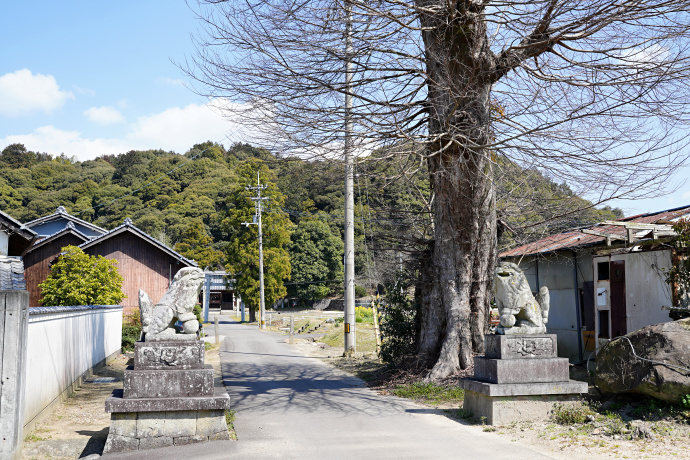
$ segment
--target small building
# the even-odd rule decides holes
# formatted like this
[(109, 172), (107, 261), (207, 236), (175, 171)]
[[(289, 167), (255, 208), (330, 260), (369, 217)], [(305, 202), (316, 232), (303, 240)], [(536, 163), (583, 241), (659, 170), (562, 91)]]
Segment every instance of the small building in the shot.
[(227, 272), (223, 271), (205, 271), (205, 281), (203, 289), (200, 294), (199, 302), (204, 308), (205, 313), (209, 309), (217, 309), (223, 311), (235, 310), (239, 308), (239, 298), (235, 294), (235, 280), (228, 276)]
[(670, 321), (668, 306), (672, 306), (672, 292), (664, 274), (672, 265), (673, 249), (668, 243), (675, 235), (671, 228), (674, 221), (690, 215), (690, 206), (633, 216), (551, 236), (501, 253), (499, 258), (516, 263), (523, 269), (532, 290), (536, 293), (541, 286), (548, 286), (550, 293), (550, 308), (547, 332), (557, 334), (559, 355), (580, 362), (610, 339), (645, 326)]
[[(26, 287), (30, 294), (30, 307), (40, 306), (41, 292), (39, 286), (50, 274), (50, 265), (66, 245), (79, 246), (88, 255), (99, 255), (118, 261), (118, 271), (123, 278), (123, 293), (127, 296), (122, 302), (125, 314), (138, 307), (138, 292), (141, 288), (148, 294), (153, 302), (157, 302), (164, 295), (177, 271), (183, 267), (198, 266), (195, 262), (188, 259), (136, 227), (128, 217), (124, 223), (112, 230), (108, 231), (67, 213), (64, 207), (60, 206), (55, 213), (32, 221), (24, 225), (26, 235), (34, 235), (30, 245), (24, 251), (24, 262), (26, 277)], [(0, 215), (0, 226), (3, 221)]]
[(154, 303), (158, 302), (166, 292), (174, 276), (182, 268), (199, 266), (193, 261), (188, 259), (133, 225), (131, 219), (126, 218), (123, 224), (97, 237), (81, 243), (79, 247), (86, 253), (90, 255), (99, 255), (118, 262), (118, 271), (123, 278), (122, 292), (127, 296), (121, 303), (126, 314), (134, 309), (138, 308), (138, 290), (143, 289)]

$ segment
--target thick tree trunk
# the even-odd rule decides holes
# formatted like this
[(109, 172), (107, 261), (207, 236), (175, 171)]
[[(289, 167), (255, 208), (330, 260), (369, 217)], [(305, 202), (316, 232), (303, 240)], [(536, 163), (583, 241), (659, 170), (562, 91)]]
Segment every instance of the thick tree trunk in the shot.
[(249, 312), (249, 322), (253, 322), (257, 321), (256, 314), (256, 308), (252, 307), (250, 307), (248, 308)]
[[(417, 2), (437, 14), (422, 14), (421, 19), (427, 62), (429, 114), (429, 133), (434, 139), (430, 146), (429, 171), (435, 195), (435, 236), (432, 263), (426, 274), (435, 278), (426, 286), (432, 291), (423, 297), (428, 302), (423, 313), (419, 346), (419, 357), (432, 362), (437, 357), (430, 375), (430, 379), (439, 379), (472, 365), (473, 350), (482, 348), (488, 313), (489, 289), (496, 245), (495, 206), (491, 152), (485, 147), (490, 141), (490, 83), (486, 77), (489, 63), (486, 29), (481, 17), (481, 7), (472, 3), (436, 1)], [(448, 5), (453, 5), (454, 11), (448, 11)]]

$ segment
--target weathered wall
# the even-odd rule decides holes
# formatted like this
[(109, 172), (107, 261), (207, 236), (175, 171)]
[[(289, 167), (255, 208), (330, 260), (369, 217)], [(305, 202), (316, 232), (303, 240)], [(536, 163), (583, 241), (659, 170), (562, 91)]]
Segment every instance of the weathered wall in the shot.
[(138, 308), (138, 289), (143, 289), (154, 303), (158, 302), (167, 291), (171, 280), (180, 269), (186, 266), (142, 238), (131, 233), (125, 232), (106, 239), (85, 249), (84, 252), (90, 255), (100, 255), (118, 261), (118, 271), (123, 278), (122, 291), (127, 297), (120, 303), (127, 309)]
[[(593, 266), (600, 262), (611, 261), (625, 261), (625, 300), (627, 332), (632, 332), (643, 327), (670, 321), (669, 312), (661, 307), (672, 305), (670, 285), (665, 281), (665, 272), (672, 267), (671, 254), (670, 250), (663, 250), (600, 256), (596, 256), (593, 261)], [(604, 290), (604, 296), (596, 306), (597, 310), (609, 310), (611, 304), (608, 281), (597, 281), (595, 290)], [(600, 328), (597, 314), (597, 332)]]
[(70, 233), (66, 233), (52, 241), (33, 248), (23, 257), (25, 271), (26, 287), (30, 295), (30, 307), (40, 306), (41, 290), (38, 285), (46, 280), (50, 273), (50, 263), (62, 250), (65, 246), (82, 244), (84, 240)]
[(25, 431), (50, 411), (50, 406), (69, 396), (71, 392), (91, 370), (106, 362), (107, 358), (118, 353), (121, 346), (122, 320), (122, 306), (76, 306), (74, 307), (39, 307), (30, 309), (28, 332), (24, 422)]

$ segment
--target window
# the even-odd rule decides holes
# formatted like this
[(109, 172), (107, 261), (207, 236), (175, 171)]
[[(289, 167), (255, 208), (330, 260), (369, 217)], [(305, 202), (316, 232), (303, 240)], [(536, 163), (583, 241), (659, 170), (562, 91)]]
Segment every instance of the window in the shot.
[(597, 264), (597, 268), (598, 278), (597, 278), (599, 281), (604, 280), (609, 280), (610, 278), (609, 262), (607, 261), (605, 262), (601, 262)]

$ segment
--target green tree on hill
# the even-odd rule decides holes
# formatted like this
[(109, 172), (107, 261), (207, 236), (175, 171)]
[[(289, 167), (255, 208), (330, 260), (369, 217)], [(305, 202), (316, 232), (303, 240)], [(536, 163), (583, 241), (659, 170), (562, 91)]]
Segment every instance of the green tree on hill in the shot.
[[(292, 271), (292, 280), (295, 284), (290, 286), (290, 293), (301, 299), (310, 300), (322, 299), (330, 293), (334, 287), (341, 287), (343, 280), (343, 242), (339, 235), (333, 234), (328, 224), (320, 219), (303, 219), (292, 234), (289, 248)], [(333, 282), (323, 283), (320, 282), (333, 280)]]
[(194, 220), (190, 226), (182, 233), (182, 242), (175, 244), (175, 250), (185, 257), (195, 260), (201, 268), (206, 268), (215, 269), (220, 265), (223, 258), (223, 253), (212, 248), (213, 238), (209, 236), (203, 224), (200, 220)]
[(255, 214), (254, 203), (251, 199), (253, 192), (245, 189), (249, 186), (255, 186), (257, 182), (257, 172), (260, 173), (261, 184), (268, 186), (261, 194), (270, 199), (264, 202), (263, 223), (264, 287), (265, 297), (265, 304), (269, 305), (286, 295), (286, 289), (282, 281), (290, 279), (291, 269), (290, 260), (286, 247), (289, 243), (291, 230), (293, 225), (281, 208), (284, 204), (285, 198), (276, 185), (274, 176), (265, 164), (256, 159), (248, 159), (237, 168), (238, 184), (232, 190), (226, 201), (227, 212), (222, 224), (229, 242), (226, 248), (226, 270), (235, 277), (237, 290), (250, 310), (250, 322), (256, 319), (256, 311), (260, 305), (258, 229), (255, 225), (243, 226), (243, 222), (252, 222)]

